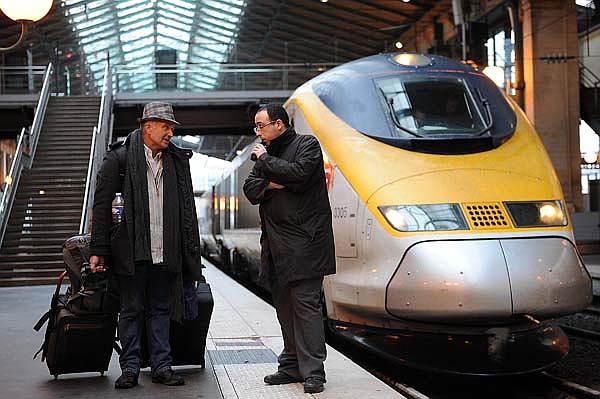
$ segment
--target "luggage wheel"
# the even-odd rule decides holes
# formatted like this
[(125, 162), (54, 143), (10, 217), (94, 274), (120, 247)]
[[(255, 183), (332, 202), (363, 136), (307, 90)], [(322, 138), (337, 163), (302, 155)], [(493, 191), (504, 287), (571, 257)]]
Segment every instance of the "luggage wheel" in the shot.
[(54, 380), (57, 380), (58, 378), (58, 374), (54, 374), (53, 377), (54, 375)]
[(104, 371), (100, 371), (100, 375), (103, 376), (104, 376)]

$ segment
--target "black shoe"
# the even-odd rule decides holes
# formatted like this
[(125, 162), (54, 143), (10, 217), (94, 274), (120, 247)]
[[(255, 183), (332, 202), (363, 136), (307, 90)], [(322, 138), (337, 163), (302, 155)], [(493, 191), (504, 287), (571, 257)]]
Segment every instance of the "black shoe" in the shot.
[(270, 385), (275, 385), (288, 384), (298, 382), (302, 381), (301, 380), (294, 378), (283, 372), (279, 371), (273, 374), (267, 375), (264, 378), (264, 382)]
[(310, 377), (308, 378), (307, 378), (304, 384), (304, 392), (307, 393), (319, 393), (323, 391), (324, 389), (324, 382), (321, 380), (315, 377)]
[(186, 384), (183, 378), (175, 374), (171, 368), (167, 367), (153, 375), (152, 376), (152, 383), (158, 383), (169, 386), (180, 386)]
[(127, 389), (132, 388), (137, 385), (138, 385), (138, 375), (130, 371), (124, 371), (121, 375), (115, 382), (115, 389)]

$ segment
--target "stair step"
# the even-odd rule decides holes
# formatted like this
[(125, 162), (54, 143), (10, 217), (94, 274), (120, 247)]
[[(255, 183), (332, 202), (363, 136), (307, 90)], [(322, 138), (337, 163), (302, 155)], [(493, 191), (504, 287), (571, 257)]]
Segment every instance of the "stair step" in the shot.
[(82, 189), (86, 186), (84, 181), (80, 181), (78, 182), (57, 182), (59, 183), (51, 182), (20, 182), (19, 187), (26, 191), (33, 190), (37, 190), (42, 189), (47, 192), (60, 191), (72, 189)]
[[(60, 173), (65, 172), (79, 172), (83, 170), (84, 169), (76, 169), (69, 167), (50, 166), (38, 167), (34, 166), (33, 170), (41, 172), (56, 172)], [(87, 174), (87, 169), (83, 172)]]
[(73, 202), (61, 202), (57, 203), (41, 202), (37, 201), (33, 202), (23, 199), (23, 200), (15, 201), (12, 208), (14, 212), (15, 209), (22, 210), (24, 209), (29, 210), (42, 210), (65, 209), (75, 210), (76, 209), (80, 209), (83, 204), (83, 199), (80, 198), (79, 203), (79, 207), (77, 207), (77, 204)]
[(36, 218), (62, 218), (71, 217), (80, 218), (81, 209), (30, 209), (22, 208), (17, 210), (13, 210), (11, 217), (19, 218), (22, 217), (24, 218), (27, 217), (35, 218), (32, 220), (36, 220)]
[(38, 228), (42, 226), (50, 227), (53, 226), (60, 226), (66, 224), (71, 225), (75, 224), (79, 227), (80, 217), (76, 216), (52, 216), (44, 217), (25, 215), (21, 217), (11, 215), (7, 228), (12, 227), (16, 228), (19, 227), (25, 229), (31, 229), (32, 227), (26, 227), (30, 224), (34, 228)]
[[(47, 145), (59, 144), (65, 146), (65, 149), (70, 149), (70, 146), (75, 145), (85, 146), (86, 145), (91, 148), (91, 137), (87, 137), (79, 139), (70, 139), (60, 137), (62, 138), (49, 138), (43, 141), (41, 139), (38, 143), (38, 148), (42, 147), (43, 149)], [(46, 152), (40, 153), (36, 152), (35, 159), (39, 159), (39, 158), (56, 156), (53, 152)], [(77, 153), (71, 153), (72, 158), (77, 156), (81, 157), (84, 155)]]
[(30, 210), (49, 211), (62, 209), (63, 210), (79, 210), (83, 204), (83, 198), (78, 203), (74, 202), (57, 202), (59, 203), (41, 202), (37, 201), (35, 202), (31, 202), (27, 200), (22, 200), (16, 201), (13, 205), (13, 209), (21, 211), (22, 210)]
[[(65, 147), (65, 149), (70, 149), (71, 145), (87, 146), (91, 148), (91, 137), (80, 138), (74, 139), (65, 138), (59, 137), (61, 138), (50, 138), (38, 141), (38, 148), (46, 148), (46, 146), (61, 145)], [(51, 152), (50, 153), (46, 152), (40, 153), (36, 152), (36, 159), (42, 157), (55, 155)], [(71, 153), (71, 155), (76, 156), (81, 154)]]
[(79, 227), (79, 218), (72, 218), (69, 220), (62, 220), (59, 224), (57, 220), (54, 224), (52, 220), (50, 220), (33, 222), (29, 221), (14, 221), (14, 224), (7, 224), (7, 231), (15, 231), (19, 232), (23, 231), (27, 232), (38, 231), (48, 229), (52, 231), (56, 228), (65, 230)]
[(47, 269), (28, 269), (6, 270), (0, 270), (0, 279), (13, 278), (30, 278), (34, 277), (41, 278), (52, 278), (56, 281), (58, 277), (65, 269), (63, 268), (51, 268)]
[[(52, 200), (65, 198), (77, 198), (81, 197), (84, 191), (84, 187), (77, 189), (72, 189), (68, 191), (64, 190), (65, 191), (48, 192), (41, 190), (35, 190), (21, 192), (16, 195), (15, 200), (25, 199), (26, 200)], [(39, 192), (44, 191), (44, 193)]]
[(57, 285), (57, 277), (14, 277), (12, 278), (0, 279), (0, 287), (11, 287), (24, 286), (47, 285)]
[(87, 167), (89, 164), (89, 160), (76, 160), (66, 159), (62, 161), (56, 160), (57, 161), (51, 160), (40, 160), (42, 161), (35, 160), (32, 168), (42, 168), (58, 166), (62, 165), (77, 168), (85, 168), (87, 171)]
[(52, 130), (46, 130), (42, 131), (41, 136), (38, 142), (43, 142), (48, 139), (81, 139), (86, 138), (91, 139), (93, 133), (94, 123), (90, 123), (74, 124), (67, 121), (63, 122), (58, 121), (50, 122), (56, 127)]
[(89, 154), (90, 147), (91, 149), (91, 144), (87, 144), (71, 144), (67, 147), (61, 144), (48, 144), (42, 147), (38, 147), (35, 151), (42, 150), (39, 152), (51, 152), (67, 156), (69, 154), (75, 152), (79, 153), (86, 150)]
[[(79, 225), (76, 229), (68, 229), (54, 230), (50, 232), (46, 231), (34, 231), (23, 233), (18, 234), (18, 236), (11, 234), (11, 239), (15, 239), (20, 238), (20, 239), (29, 238), (33, 239), (42, 238), (53, 238), (65, 240), (70, 237), (77, 234)], [(8, 239), (8, 232), (5, 237)]]
[(35, 245), (34, 246), (32, 242), (31, 245), (7, 246), (2, 249), (2, 255), (14, 254), (27, 253), (48, 253), (53, 252), (62, 251), (62, 245)]
[(27, 245), (34, 246), (34, 245), (62, 247), (62, 245), (67, 238), (72, 236), (76, 234), (72, 234), (69, 236), (63, 236), (56, 238), (43, 238), (23, 237), (20, 239), (10, 239), (9, 237), (5, 237), (2, 244), (3, 248), (13, 248), (19, 246)]
[(0, 255), (0, 263), (14, 263), (31, 262), (35, 261), (35, 262), (58, 261), (56, 260), (62, 261), (62, 250), (58, 251), (55, 251), (51, 253), (21, 254), (7, 255)]
[(62, 183), (83, 181), (85, 184), (85, 180), (87, 173), (87, 169), (84, 173), (84, 170), (78, 171), (63, 172), (58, 175), (53, 173), (48, 172), (41, 173), (43, 172), (35, 170), (32, 172), (30, 172), (21, 176), (21, 179), (19, 184), (36, 183), (39, 181), (43, 182), (58, 183), (62, 182)]
[(47, 216), (49, 217), (32, 216), (26, 214), (22, 216), (11, 215), (7, 228), (10, 227), (20, 227), (24, 229), (31, 229), (23, 226), (32, 225), (37, 227), (42, 226), (50, 227), (64, 224), (75, 225), (79, 226), (80, 221), (80, 217), (78, 215), (72, 216)]
[(64, 262), (61, 258), (60, 260), (46, 260), (42, 262), (38, 261), (11, 262), (5, 261), (0, 261), (0, 270), (26, 269), (41, 269), (56, 268), (60, 268), (64, 266)]
[(60, 221), (60, 223), (79, 223), (79, 219), (80, 219), (78, 215), (72, 216), (63, 214), (59, 214), (49, 215), (44, 217), (37, 215), (33, 215), (21, 212), (17, 212), (10, 217), (8, 226), (23, 226), (27, 225), (38, 226), (46, 224), (54, 224), (58, 225)]

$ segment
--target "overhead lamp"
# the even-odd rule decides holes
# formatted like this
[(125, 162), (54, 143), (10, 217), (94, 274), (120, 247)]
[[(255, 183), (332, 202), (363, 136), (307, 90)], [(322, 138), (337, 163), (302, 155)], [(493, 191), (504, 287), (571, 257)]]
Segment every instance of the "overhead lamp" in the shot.
[(395, 43), (395, 47), (399, 49), (401, 49), (403, 47), (403, 43), (399, 41), (396, 41)]
[(595, 164), (598, 158), (598, 154), (594, 152), (585, 152), (583, 156), (584, 161), (588, 164)]
[(504, 71), (503, 68), (496, 66), (488, 66), (483, 69), (483, 73), (495, 83), (498, 87), (502, 87), (504, 84), (505, 79), (504, 75)]
[(323, 3), (327, 3), (329, 1), (327, 0), (319, 0)]
[(16, 43), (8, 47), (0, 47), (0, 51), (8, 51), (17, 47), (24, 40), (27, 30), (27, 23), (31, 22), (35, 22), (46, 16), (52, 7), (53, 0), (21, 0), (17, 1), (13, 0), (0, 0), (0, 10), (10, 19), (21, 24), (21, 33)]

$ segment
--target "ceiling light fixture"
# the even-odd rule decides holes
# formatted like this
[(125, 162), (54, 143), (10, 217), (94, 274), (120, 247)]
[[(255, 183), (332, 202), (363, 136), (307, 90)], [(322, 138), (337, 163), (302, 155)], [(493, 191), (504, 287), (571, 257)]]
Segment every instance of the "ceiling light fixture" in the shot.
[(403, 43), (399, 41), (395, 42), (395, 47), (399, 49), (401, 49), (403, 47)]
[(0, 51), (8, 51), (14, 49), (22, 42), (26, 35), (27, 29), (27, 24), (30, 22), (35, 22), (46, 16), (52, 7), (53, 1), (51, 0), (21, 0), (17, 1), (11, 0), (0, 0), (0, 10), (10, 19), (21, 24), (21, 33), (16, 43), (8, 47), (0, 47)]

